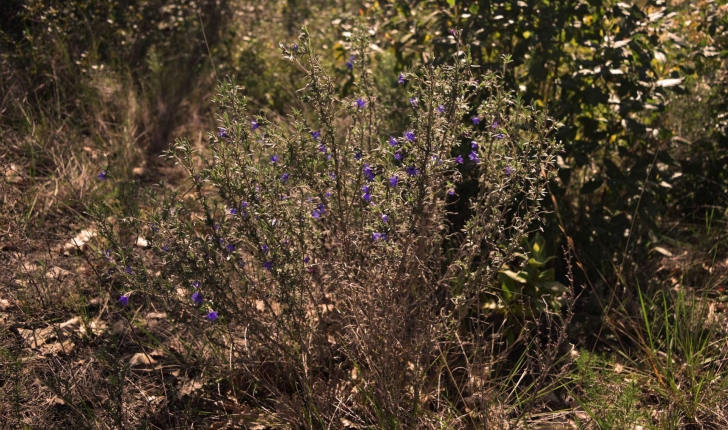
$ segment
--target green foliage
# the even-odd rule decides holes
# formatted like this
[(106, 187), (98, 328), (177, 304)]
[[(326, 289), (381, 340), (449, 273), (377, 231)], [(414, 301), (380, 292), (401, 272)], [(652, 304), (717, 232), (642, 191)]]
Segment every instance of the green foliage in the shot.
[(519, 258), (525, 261), (525, 266), (517, 272), (512, 271), (506, 266), (499, 272), (498, 277), (502, 294), (503, 305), (507, 313), (516, 315), (520, 317), (531, 317), (542, 313), (547, 310), (556, 311), (560, 310), (561, 298), (567, 289), (563, 284), (555, 280), (555, 272), (554, 268), (546, 269), (547, 263), (557, 257), (548, 255), (545, 239), (537, 232), (532, 240), (526, 245), (526, 254), (516, 254)]
[(654, 388), (664, 396), (671, 398), (677, 402), (686, 422), (696, 423), (715, 413), (714, 408), (725, 401), (725, 393), (728, 386), (727, 371), (723, 364), (727, 357), (725, 349), (716, 346), (724, 337), (724, 333), (711, 315), (704, 298), (690, 297), (683, 291), (672, 292), (658, 291), (651, 297), (643, 295), (642, 289), (638, 290), (640, 306), (639, 311), (643, 324), (642, 331), (637, 333), (638, 345), (644, 352), (644, 358), (637, 358), (648, 362), (658, 383)]
[[(498, 68), (501, 54), (511, 54), (513, 62), (503, 75), (507, 86), (523, 90), (525, 100), (548, 108), (563, 125), (556, 134), (567, 150), (559, 158), (559, 177), (549, 187), (558, 204), (546, 230), (549, 236), (561, 235), (556, 226), (561, 223), (577, 245), (578, 253), (587, 259), (590, 279), (620, 272), (618, 256), (629, 246), (660, 234), (661, 224), (667, 215), (687, 212), (725, 197), (726, 142), (723, 106), (704, 117), (712, 131), (692, 140), (683, 134), (688, 122), (670, 113), (677, 96), (688, 102), (701, 96), (688, 93), (705, 84), (701, 73), (719, 67), (716, 47), (708, 45), (710, 38), (725, 44), (726, 14), (710, 1), (699, 5), (666, 6), (662, 0), (649, 0), (636, 3), (609, 1), (557, 1), (489, 2), (467, 0), (447, 2), (398, 1), (371, 12), (380, 21), (402, 66), (419, 63), (421, 52), (432, 46), (438, 59), (456, 51), (455, 40), (448, 29), (460, 29), (473, 61), (488, 69)], [(723, 91), (726, 87), (723, 75), (711, 72), (705, 77)], [(704, 181), (710, 171), (710, 186)], [(679, 10), (685, 18), (675, 17)], [(697, 189), (688, 184), (701, 183)]]
[[(648, 426), (652, 421), (648, 411), (642, 403), (642, 394), (639, 381), (634, 379), (634, 375), (629, 375), (626, 379), (623, 373), (614, 370), (618, 368), (622, 368), (604, 357), (582, 350), (575, 362), (576, 370), (571, 376), (572, 382), (579, 391), (572, 391), (579, 405), (594, 422), (602, 429), (620, 429), (633, 428), (637, 426)], [(578, 424), (587, 427), (585, 422), (578, 419)]]

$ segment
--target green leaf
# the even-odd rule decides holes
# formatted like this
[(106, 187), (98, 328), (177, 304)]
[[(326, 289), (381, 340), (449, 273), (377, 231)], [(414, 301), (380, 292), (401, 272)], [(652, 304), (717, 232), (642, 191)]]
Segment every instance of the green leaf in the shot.
[(524, 283), (525, 283), (529, 281), (525, 278), (520, 276), (526, 272), (522, 272), (516, 273), (510, 270), (505, 270), (500, 272), (498, 272), (517, 282)]
[(455, 0), (447, 0), (447, 4), (451, 7), (454, 7), (456, 2)]
[(528, 265), (531, 266), (538, 267), (542, 267), (548, 263), (550, 261), (556, 258), (555, 256), (553, 256), (540, 260), (535, 259), (537, 258), (530, 258), (528, 261)]
[(540, 282), (539, 285), (542, 288), (552, 293), (556, 294), (560, 294), (566, 292), (566, 287), (561, 283), (557, 281), (547, 281), (545, 282)]
[(553, 281), (555, 277), (555, 271), (552, 267), (552, 269), (549, 269), (542, 272), (538, 275), (538, 281)]

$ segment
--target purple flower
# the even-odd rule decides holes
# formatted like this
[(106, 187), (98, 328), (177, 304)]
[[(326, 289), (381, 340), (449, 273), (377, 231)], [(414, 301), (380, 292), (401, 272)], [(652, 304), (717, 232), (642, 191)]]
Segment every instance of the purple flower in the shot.
[(401, 152), (399, 151), (398, 151), (393, 154), (396, 161), (402, 161), (403, 156)]
[(221, 245), (225, 243), (225, 242), (224, 238), (220, 237), (219, 240), (219, 242)]
[(445, 106), (441, 104), (437, 107), (437, 111), (442, 114), (445, 110)]
[(192, 282), (192, 286), (195, 288), (199, 288), (200, 284), (199, 281), (196, 280)]
[(418, 105), (418, 101), (416, 97), (413, 97), (409, 99), (409, 101), (412, 107), (417, 107)]
[(511, 174), (515, 172), (515, 169), (510, 166), (506, 166), (504, 169), (504, 173), (506, 176), (510, 176)]
[(314, 140), (318, 141), (320, 137), (321, 134), (320, 131), (312, 131), (311, 134)]
[(263, 268), (268, 271), (272, 271), (273, 265), (273, 261), (271, 260), (272, 261), (267, 261), (262, 263)]
[(251, 124), (252, 130), (254, 130), (258, 129), (260, 125), (258, 124), (256, 120), (251, 120)]
[(126, 266), (125, 271), (127, 272), (125, 273), (132, 274), (132, 270), (130, 266)]
[(223, 127), (218, 127), (219, 132), (218, 130), (217, 136), (220, 138), (228, 138), (229, 136), (227, 132), (227, 129)]
[(278, 163), (276, 162), (279, 160), (279, 156), (277, 155), (272, 155), (270, 158), (272, 164)]
[(385, 233), (374, 232), (372, 235), (373, 242), (374, 241), (385, 240), (385, 242), (387, 238), (387, 234)]
[(328, 191), (324, 194), (326, 198), (330, 198), (332, 194), (330, 194), (332, 193)]
[(368, 163), (365, 163), (363, 167), (363, 171), (364, 175), (369, 182), (373, 181), (375, 177), (375, 174), (372, 169)]
[(320, 152), (325, 154), (327, 151), (325, 145), (322, 144), (318, 146), (320, 147), (318, 148)]
[(100, 180), (105, 180), (108, 178), (107, 173), (105, 170), (101, 170), (97, 177)]
[(455, 195), (455, 190), (453, 189), (449, 189), (447, 193), (448, 195), (453, 196)]
[(477, 153), (474, 151), (468, 155), (469, 159), (477, 164), (479, 161), (479, 159)]
[(500, 139), (504, 138), (505, 136), (504, 134), (500, 133), (497, 134), (493, 137)]
[(455, 160), (457, 163), (458, 164), (463, 164), (463, 159), (462, 155), (458, 155), (455, 159)]
[(104, 251), (103, 250), (102, 254), (107, 261), (109, 261), (111, 257), (111, 251), (108, 249)]
[(349, 59), (346, 63), (346, 65), (347, 69), (352, 70), (353, 68), (353, 62), (355, 58), (354, 54), (353, 56), (352, 54)]
[(228, 244), (226, 247), (226, 248), (229, 253), (233, 253), (235, 250), (235, 245), (233, 244)]
[(371, 202), (371, 197), (370, 193), (371, 189), (370, 186), (365, 186), (362, 186), (362, 190), (363, 194), (362, 197), (367, 203)]
[(389, 183), (391, 187), (396, 187), (398, 183), (399, 178), (393, 175), (389, 179)]
[(418, 169), (414, 166), (409, 166), (405, 168), (406, 173), (410, 176), (415, 176), (420, 173)]
[(397, 146), (398, 143), (396, 139), (392, 136), (391, 135), (388, 141), (391, 147)]
[(492, 128), (495, 129), (498, 127), (498, 122), (496, 121), (494, 121), (493, 125), (492, 123)]
[(401, 72), (398, 76), (398, 84), (404, 84), (405, 82), (405, 75), (402, 73)]
[(323, 212), (317, 208), (312, 211), (312, 214), (313, 218), (318, 219), (316, 220), (320, 219), (323, 214)]
[(232, 207), (228, 209), (228, 213), (232, 215), (236, 215), (238, 212), (236, 208)]
[(215, 230), (213, 231), (217, 231), (220, 227), (219, 224), (214, 224), (213, 229)]
[(354, 155), (354, 159), (358, 161), (361, 160), (362, 156), (361, 152), (356, 152)]
[(453, 35), (454, 35), (455, 31), (454, 29), (450, 28), (449, 31), (450, 34)]
[(162, 246), (161, 249), (166, 252), (169, 252), (169, 247), (166, 246)]
[(262, 244), (261, 246), (261, 250), (264, 254), (268, 253), (269, 249), (269, 248), (266, 244)]
[(366, 107), (366, 100), (360, 97), (355, 101), (357, 109), (362, 109)]
[(129, 298), (128, 294), (125, 294), (119, 297), (118, 301), (122, 307), (128, 306)]
[(241, 208), (243, 208), (244, 209), (248, 207), (248, 202), (243, 201), (242, 203), (241, 201)]
[(479, 123), (479, 118), (477, 116), (473, 116), (475, 117), (472, 117), (472, 121), (474, 125), (480, 124)]
[(283, 173), (281, 176), (281, 181), (285, 183), (289, 178), (289, 173)]
[(387, 223), (389, 220), (389, 219), (388, 215), (384, 214), (382, 214), (381, 217), (381, 219), (383, 223)]
[(334, 172), (329, 172), (329, 174), (328, 175), (331, 180), (335, 180), (336, 178), (336, 176)]
[(477, 149), (478, 147), (478, 146), (477, 142), (473, 141), (471, 143), (471, 148), (473, 149)]
[(292, 49), (294, 52), (298, 52), (299, 47), (297, 43), (295, 41), (292, 47)]
[(199, 292), (196, 292), (192, 294), (191, 298), (195, 305), (201, 305), (204, 301), (203, 295)]
[(206, 316), (207, 319), (211, 321), (214, 321), (218, 319), (219, 318), (218, 313), (217, 311), (210, 311)]
[(415, 135), (413, 131), (406, 131), (404, 134), (404, 136), (407, 140), (411, 142), (415, 140)]
[(310, 257), (309, 256), (305, 256), (303, 260), (305, 262), (303, 263), (308, 263), (310, 261)]

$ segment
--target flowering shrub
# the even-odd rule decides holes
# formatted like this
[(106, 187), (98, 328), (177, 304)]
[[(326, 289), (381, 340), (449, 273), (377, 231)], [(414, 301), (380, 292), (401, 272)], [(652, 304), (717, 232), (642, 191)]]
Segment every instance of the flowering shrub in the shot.
[[(479, 389), (446, 369), (452, 364), (482, 375), (488, 353), (480, 340), (488, 330), (481, 301), (485, 292), (493, 292), (498, 271), (513, 260), (519, 244), (538, 221), (545, 185), (553, 174), (554, 157), (559, 145), (550, 138), (555, 124), (547, 116), (504, 89), (497, 73), (474, 76), (467, 56), (440, 67), (429, 66), (390, 77), (404, 101), (409, 100), (409, 123), (402, 129), (392, 122), (392, 110), (371, 76), (377, 65), (364, 37), (355, 36), (347, 65), (357, 82), (353, 97), (340, 98), (304, 32), (299, 41), (281, 52), (307, 76), (299, 96), (308, 109), (274, 121), (250, 111), (240, 88), (231, 80), (221, 84), (215, 102), (219, 105), (220, 128), (208, 137), (209, 147), (199, 150), (186, 140), (179, 140), (167, 156), (187, 170), (190, 191), (150, 196), (152, 213), (128, 216), (117, 227), (100, 220), (102, 235), (116, 247), (107, 259), (119, 268), (109, 274), (121, 307), (127, 309), (153, 299), (189, 331), (190, 352), (219, 362), (218, 372), (235, 369), (234, 387), (248, 400), (285, 412), (277, 416), (291, 425), (327, 426), (344, 418), (352, 422), (416, 426), (420, 408), (445, 409), (457, 404), (457, 397)], [(148, 259), (118, 239), (122, 230), (142, 235), (154, 255)], [(444, 388), (444, 400), (436, 402), (428, 395), (441, 388), (438, 375), (458, 387), (457, 393)], [(466, 208), (462, 229), (449, 221), (448, 216), (457, 203)], [(459, 191), (468, 186), (473, 199), (459, 203)], [(452, 334), (460, 332), (466, 343), (455, 345)]]

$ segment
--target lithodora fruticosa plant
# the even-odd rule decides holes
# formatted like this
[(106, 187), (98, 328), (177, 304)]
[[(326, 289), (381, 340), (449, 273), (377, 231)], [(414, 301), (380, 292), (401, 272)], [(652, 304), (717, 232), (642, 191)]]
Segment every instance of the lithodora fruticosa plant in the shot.
[[(306, 77), (299, 93), (304, 110), (293, 110), (287, 118), (270, 119), (249, 109), (243, 90), (231, 79), (220, 84), (218, 97), (220, 127), (200, 149), (183, 138), (166, 155), (186, 170), (190, 186), (185, 192), (163, 193), (149, 198), (153, 211), (123, 220), (147, 240), (153, 258), (144, 258), (113, 235), (114, 226), (107, 224), (102, 231), (116, 246), (107, 258), (119, 267), (111, 276), (122, 306), (141, 306), (151, 300), (163, 303), (190, 332), (205, 334), (190, 337), (191, 351), (220, 360), (219, 372), (231, 369), (244, 376), (236, 380), (249, 401), (294, 412), (280, 415), (291, 424), (318, 426), (345, 419), (361, 423), (415, 423), (426, 398), (439, 386), (434, 363), (449, 346), (448, 334), (471, 309), (480, 309), (481, 292), (492, 289), (500, 266), (512, 260), (529, 228), (538, 223), (545, 186), (553, 174), (555, 153), (561, 148), (550, 136), (556, 124), (544, 113), (524, 104), (518, 96), (504, 90), (498, 73), (475, 76), (467, 52), (460, 51), (449, 64), (393, 73), (389, 81), (409, 107), (408, 124), (395, 124), (391, 102), (372, 76), (384, 73), (380, 54), (370, 53), (365, 36), (352, 37), (348, 64), (357, 82), (354, 97), (341, 97), (305, 31), (297, 42), (281, 48), (283, 53)], [(475, 189), (466, 205), (469, 214), (462, 228), (456, 230), (447, 220), (466, 179)], [(442, 410), (457, 404), (454, 398), (428, 407)]]

